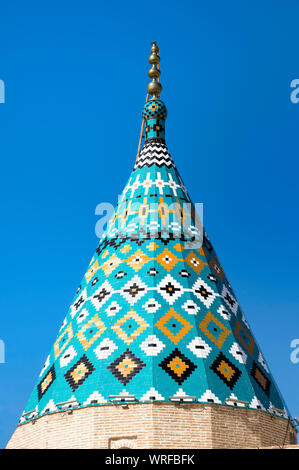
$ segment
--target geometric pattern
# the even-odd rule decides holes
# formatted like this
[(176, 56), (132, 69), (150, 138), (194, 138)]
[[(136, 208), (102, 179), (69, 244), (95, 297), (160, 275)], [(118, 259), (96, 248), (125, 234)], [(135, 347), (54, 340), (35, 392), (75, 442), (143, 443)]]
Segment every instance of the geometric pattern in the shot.
[(153, 99), (147, 102), (144, 107), (142, 113), (142, 118), (146, 120), (156, 118), (164, 119), (165, 120), (167, 116), (167, 109), (165, 105), (161, 100)]
[(95, 369), (92, 364), (84, 354), (68, 371), (65, 375), (65, 379), (69, 384), (72, 390), (75, 391), (87, 378)]
[(145, 365), (142, 360), (137, 357), (127, 348), (115, 361), (108, 366), (112, 373), (122, 384), (126, 385)]
[(133, 341), (149, 326), (147, 322), (132, 309), (124, 316), (120, 319), (112, 326), (112, 330), (116, 332), (119, 337), (128, 345)]
[(180, 315), (172, 308), (155, 324), (172, 342), (176, 344), (189, 332), (192, 327), (192, 325)]
[(155, 144), (152, 140), (149, 144), (145, 144), (141, 152), (138, 160), (135, 165), (134, 169), (146, 167), (151, 167), (154, 165), (159, 168), (164, 167), (170, 168), (175, 166), (174, 164), (166, 146), (165, 143), (158, 142)]
[(146, 139), (114, 212), (86, 270), (29, 399), (20, 423), (33, 420), (45, 413), (55, 413), (64, 409), (108, 404), (110, 395), (134, 395), (138, 402), (162, 401), (170, 404), (170, 397), (192, 396), (197, 403), (228, 404), (238, 409), (241, 405), (268, 413), (274, 413), (271, 408), (287, 409), (256, 340), (223, 269), (212, 244), (196, 213), (187, 191), (165, 143), (165, 120), (168, 112), (162, 100), (149, 100), (144, 110)]
[(156, 298), (151, 298), (146, 301), (146, 302), (142, 307), (147, 311), (145, 312), (152, 313), (156, 313), (159, 309), (162, 306), (154, 299)]
[(269, 370), (264, 358), (261, 352), (259, 352), (258, 360), (259, 362), (267, 372), (268, 374), (269, 372)]
[(229, 291), (225, 285), (223, 285), (223, 288), (221, 296), (222, 296), (227, 305), (234, 314), (236, 314), (238, 308), (238, 304), (237, 302)]
[(104, 324), (100, 319), (97, 314), (92, 318), (81, 328), (77, 334), (77, 336), (84, 350), (87, 350), (102, 334), (106, 330), (106, 326)]
[(221, 402), (219, 398), (209, 389), (207, 389), (199, 399), (198, 401), (202, 403), (208, 403), (221, 404)]
[(156, 401), (164, 401), (164, 397), (153, 387), (151, 387), (141, 398), (140, 400), (141, 402)]
[(232, 390), (241, 375), (241, 372), (221, 351), (210, 367), (225, 384)]
[(107, 359), (118, 347), (113, 341), (108, 338), (104, 338), (100, 343), (94, 350), (94, 352), (96, 355), (98, 359)]
[(165, 346), (165, 344), (155, 335), (149, 335), (140, 345), (140, 347), (144, 352), (147, 356), (157, 356), (162, 350)]
[(202, 321), (199, 326), (205, 335), (220, 349), (230, 333), (229, 329), (221, 323), (219, 319), (217, 319), (209, 310), (205, 317)]
[(60, 358), (60, 367), (66, 367), (74, 358), (77, 354), (73, 346), (71, 345), (66, 349)]
[(262, 371), (258, 365), (254, 362), (253, 363), (251, 371), (251, 374), (254, 378), (256, 382), (269, 397), (271, 383), (267, 377)]
[(182, 307), (187, 313), (192, 315), (196, 315), (200, 309), (200, 308), (193, 300), (189, 299), (182, 305)]
[(253, 354), (255, 345), (254, 340), (252, 336), (244, 325), (237, 319), (235, 326), (235, 330), (234, 333), (236, 338), (241, 344), (248, 352), (251, 356)]
[(168, 275), (164, 277), (158, 286), (158, 291), (167, 302), (172, 305), (182, 294), (183, 292), (182, 286), (169, 274)]
[(54, 381), (56, 377), (54, 365), (53, 365), (45, 376), (42, 380), (38, 385), (38, 393), (39, 401), (47, 391)]
[(46, 360), (39, 375), (39, 377), (42, 377), (45, 371), (49, 368), (50, 364), (50, 355), (48, 355)]
[(190, 376), (197, 366), (189, 359), (184, 355), (176, 348), (175, 348), (172, 353), (167, 356), (159, 365), (162, 369), (180, 385)]
[(140, 278), (140, 277), (136, 275), (130, 280), (125, 285), (122, 289), (121, 292), (122, 295), (129, 304), (132, 305), (136, 303), (146, 292), (146, 286)]
[(206, 263), (205, 263), (195, 254), (191, 251), (186, 258), (186, 261), (189, 266), (193, 268), (196, 273), (199, 274), (202, 270)]
[(96, 391), (94, 392), (93, 392), (83, 404), (85, 406), (95, 404), (102, 404), (107, 403), (107, 399), (106, 401), (100, 393)]
[(54, 348), (55, 358), (57, 358), (70, 342), (73, 336), (72, 325), (70, 324), (61, 334), (58, 338), (54, 344)]
[(212, 349), (203, 339), (199, 337), (195, 337), (187, 346), (187, 348), (191, 351), (199, 358), (207, 358), (210, 353)]
[(216, 296), (215, 292), (211, 289), (205, 281), (200, 278), (198, 278), (195, 283), (193, 287), (193, 291), (195, 296), (202, 301), (204, 305), (208, 308), (210, 307), (214, 300)]
[(229, 351), (237, 361), (243, 364), (246, 364), (247, 360), (247, 356), (243, 349), (241, 347), (236, 341), (235, 344), (234, 342), (229, 350)]

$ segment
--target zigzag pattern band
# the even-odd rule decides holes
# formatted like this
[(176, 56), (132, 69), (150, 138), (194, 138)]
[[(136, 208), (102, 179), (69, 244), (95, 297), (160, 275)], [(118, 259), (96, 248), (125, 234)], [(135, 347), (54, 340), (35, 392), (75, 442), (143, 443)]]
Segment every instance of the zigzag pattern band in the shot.
[(141, 151), (138, 159), (134, 167), (134, 169), (145, 167), (145, 166), (150, 167), (154, 164), (160, 168), (165, 165), (168, 168), (175, 167), (175, 166), (167, 147), (164, 143), (160, 143), (148, 141), (145, 145)]

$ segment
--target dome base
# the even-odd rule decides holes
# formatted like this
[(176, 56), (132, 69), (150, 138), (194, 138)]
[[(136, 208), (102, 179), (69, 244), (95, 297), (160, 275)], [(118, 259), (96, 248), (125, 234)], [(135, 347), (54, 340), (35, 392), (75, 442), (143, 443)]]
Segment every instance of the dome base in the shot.
[(296, 443), (296, 432), (292, 425), (282, 418), (276, 417), (257, 410), (247, 409), (238, 409), (227, 406), (203, 404), (185, 404), (155, 403), (139, 404), (124, 405), (109, 405), (95, 406), (47, 415), (18, 427), (7, 444), (7, 448), (64, 448), (73, 449), (100, 448), (104, 449), (113, 448), (173, 449), (212, 448), (255, 448), (287, 445)]

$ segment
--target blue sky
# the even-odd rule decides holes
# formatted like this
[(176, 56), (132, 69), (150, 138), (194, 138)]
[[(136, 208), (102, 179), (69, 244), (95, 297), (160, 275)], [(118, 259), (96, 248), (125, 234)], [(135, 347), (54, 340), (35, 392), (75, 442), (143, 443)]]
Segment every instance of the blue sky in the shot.
[(81, 278), (98, 243), (95, 233), (95, 225), (98, 219), (94, 212), (97, 204), (105, 201), (115, 203), (127, 180), (135, 158), (146, 91), (149, 48), (154, 39), (160, 45), (163, 92), (162, 97), (168, 108), (167, 143), (194, 202), (204, 202), (204, 223), (224, 268), (293, 416), (299, 416), (299, 365), (290, 361), (290, 341), (299, 337), (298, 301), (298, 139), (299, 105), (290, 102), (290, 81), (299, 77), (298, 54), (298, 2), (267, 0), (213, 2), (164, 0), (156, 3), (135, 0), (107, 2), (97, 0), (37, 2), (2, 2), (0, 20), (0, 77), (6, 85), (6, 103), (0, 104), (1, 208), (0, 336), (6, 346), (6, 364), (0, 364), (0, 446), (4, 446), (15, 427)]

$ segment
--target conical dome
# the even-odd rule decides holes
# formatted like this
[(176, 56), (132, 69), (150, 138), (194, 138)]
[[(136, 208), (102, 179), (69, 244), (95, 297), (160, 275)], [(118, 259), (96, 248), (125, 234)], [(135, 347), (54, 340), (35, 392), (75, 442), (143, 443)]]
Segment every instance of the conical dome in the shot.
[(199, 220), (177, 169), (165, 143), (165, 123), (167, 112), (165, 104), (156, 96), (144, 105), (145, 137), (143, 146), (115, 211), (82, 280), (20, 420), (21, 425), (44, 415), (61, 412), (68, 408), (75, 409), (104, 406), (120, 400), (144, 403), (181, 401), (252, 409), (267, 413), (288, 417), (288, 412), (267, 365), (211, 243)]
[(173, 397), (187, 397), (194, 401), (236, 406), (245, 406), (271, 412), (274, 406), (288, 414), (265, 361), (206, 233), (202, 237), (199, 221), (195, 219), (192, 204), (165, 143), (165, 121), (167, 113), (165, 105), (161, 100), (155, 99), (147, 102), (142, 113), (146, 123), (144, 144), (115, 212), (82, 280), (75, 297), (26, 407), (21, 422), (65, 408), (66, 401), (76, 408), (109, 403), (112, 396), (131, 395), (139, 402), (168, 401)]

